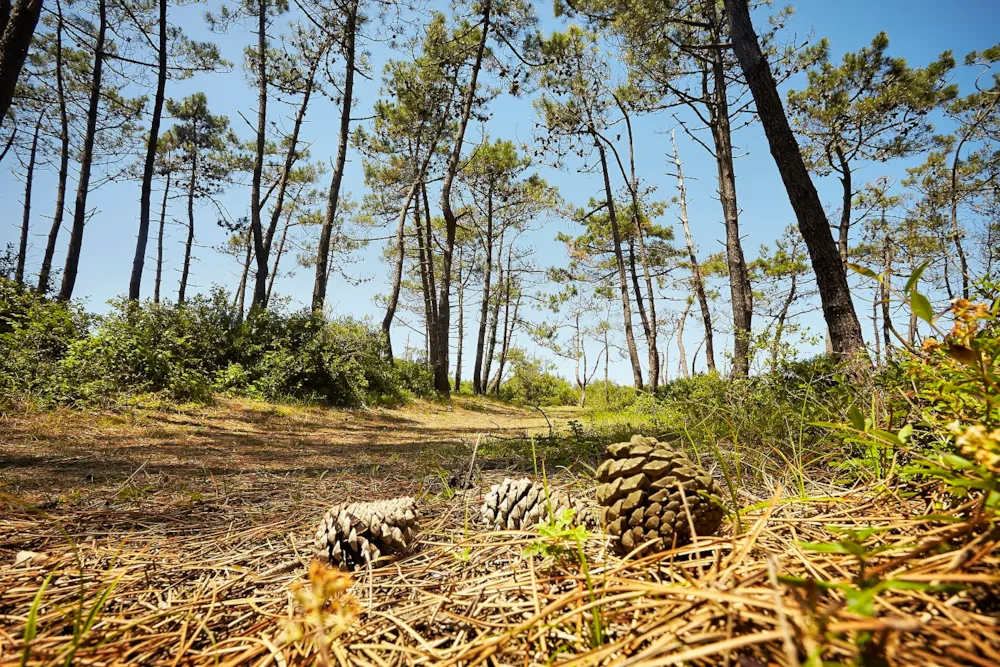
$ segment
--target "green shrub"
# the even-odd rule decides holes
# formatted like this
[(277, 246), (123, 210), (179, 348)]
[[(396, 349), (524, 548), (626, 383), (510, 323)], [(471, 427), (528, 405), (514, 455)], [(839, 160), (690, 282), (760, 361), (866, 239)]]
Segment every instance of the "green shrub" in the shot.
[(552, 373), (554, 365), (537, 357), (527, 355), (519, 349), (512, 349), (509, 355), (511, 374), (508, 380), (501, 385), (500, 398), (511, 402), (543, 406), (576, 405), (579, 399), (579, 393), (567, 380)]
[(93, 319), (77, 306), (44, 299), (32, 291), (21, 288), (12, 281), (0, 279), (0, 353), (0, 403), (26, 399), (46, 406), (68, 399), (69, 390), (63, 376), (62, 360), (73, 343), (86, 335)]

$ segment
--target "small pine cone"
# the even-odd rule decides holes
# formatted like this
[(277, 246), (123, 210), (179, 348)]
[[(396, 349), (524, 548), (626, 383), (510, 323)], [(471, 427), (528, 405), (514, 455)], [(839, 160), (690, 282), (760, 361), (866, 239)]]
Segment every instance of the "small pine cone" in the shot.
[(549, 509), (557, 518), (566, 510), (574, 510), (574, 523), (593, 523), (594, 514), (587, 504), (573, 499), (567, 493), (560, 491), (552, 491), (547, 495), (543, 486), (534, 482), (528, 478), (513, 480), (507, 478), (492, 487), (486, 496), (481, 515), (485, 523), (492, 529), (505, 530), (523, 530), (533, 528), (538, 524), (550, 520)]
[(380, 558), (405, 551), (412, 544), (416, 523), (415, 500), (409, 496), (386, 500), (337, 504), (328, 511), (315, 535), (314, 542), (319, 560), (352, 569), (369, 564), (374, 565)]
[(613, 538), (615, 549), (622, 556), (650, 540), (655, 540), (647, 549), (654, 552), (690, 541), (692, 523), (698, 536), (712, 535), (718, 528), (724, 516), (723, 507), (703, 494), (717, 498), (722, 496), (721, 488), (712, 476), (693, 462), (683, 453), (653, 439), (634, 435), (630, 442), (611, 445), (607, 448), (607, 458), (597, 469), (596, 474), (599, 484), (595, 498), (602, 507), (601, 524)]

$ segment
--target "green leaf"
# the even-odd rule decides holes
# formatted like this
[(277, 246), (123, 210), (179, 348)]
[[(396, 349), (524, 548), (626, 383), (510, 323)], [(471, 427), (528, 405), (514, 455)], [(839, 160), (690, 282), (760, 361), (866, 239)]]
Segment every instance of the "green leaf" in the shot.
[(849, 417), (852, 424), (857, 431), (865, 431), (865, 421), (864, 417), (860, 411), (856, 406), (852, 405), (849, 409)]
[(795, 545), (801, 548), (822, 553), (835, 553), (839, 554), (850, 555), (850, 551), (841, 543), (813, 543), (796, 541)]
[(912, 424), (908, 423), (902, 427), (898, 433), (898, 437), (901, 442), (905, 443), (909, 439), (912, 434), (913, 430)]
[(847, 267), (859, 274), (881, 282), (882, 282), (882, 276), (876, 273), (870, 269), (853, 263), (848, 263)]
[(29, 659), (31, 651), (31, 643), (35, 638), (37, 631), (37, 619), (40, 606), (43, 595), (53, 575), (50, 573), (45, 579), (35, 596), (30, 607), (29, 612), (24, 631), (24, 647), (21, 660), (21, 667), (25, 666)]
[(907, 281), (904, 287), (904, 293), (909, 295), (916, 285), (923, 273), (930, 263), (929, 259), (915, 269)]
[(910, 295), (911, 307), (914, 313), (919, 317), (932, 325), (934, 321), (934, 312), (931, 304), (927, 297), (918, 292), (914, 291)]

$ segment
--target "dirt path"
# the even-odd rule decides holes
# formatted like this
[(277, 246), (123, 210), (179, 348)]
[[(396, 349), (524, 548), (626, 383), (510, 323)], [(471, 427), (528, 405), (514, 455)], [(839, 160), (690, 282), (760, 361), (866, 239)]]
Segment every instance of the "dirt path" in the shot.
[[(432, 469), (455, 464), (480, 434), (511, 438), (548, 431), (546, 421), (539, 412), (478, 399), (456, 398), (449, 404), (420, 401), (400, 409), (346, 410), (276, 405), (252, 401), (221, 400), (214, 405), (98, 414), (71, 410), (0, 416), (0, 490), (27, 500), (52, 503), (74, 494), (131, 493), (161, 489), (192, 492), (205, 485), (252, 483), (255, 478), (281, 476), (305, 479), (328, 476), (365, 474), (377, 478), (413, 478)], [(577, 413), (571, 409), (560, 409), (548, 413), (557, 426)]]

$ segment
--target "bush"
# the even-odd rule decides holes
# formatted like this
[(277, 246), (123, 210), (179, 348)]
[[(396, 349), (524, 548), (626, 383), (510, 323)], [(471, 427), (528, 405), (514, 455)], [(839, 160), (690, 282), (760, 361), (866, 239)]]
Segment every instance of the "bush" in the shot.
[(383, 333), (367, 322), (345, 317), (331, 321), (310, 312), (286, 312), (279, 309), (257, 312), (244, 323), (226, 293), (220, 289), (182, 304), (114, 301), (110, 313), (100, 317), (89, 316), (78, 306), (47, 300), (0, 278), (0, 346), (9, 351), (0, 358), (0, 401), (9, 402), (29, 400), (43, 404), (124, 401), (138, 395), (157, 393), (174, 400), (208, 400), (213, 390), (275, 400), (304, 400), (339, 406), (399, 403), (414, 395), (423, 397), (433, 392), (430, 374), (420, 364), (405, 361), (392, 364), (386, 359)]
[(511, 402), (543, 406), (576, 405), (579, 399), (579, 393), (567, 380), (552, 373), (553, 365), (539, 358), (527, 355), (519, 349), (512, 349), (509, 355), (511, 370), (510, 378), (501, 385), (500, 398)]

